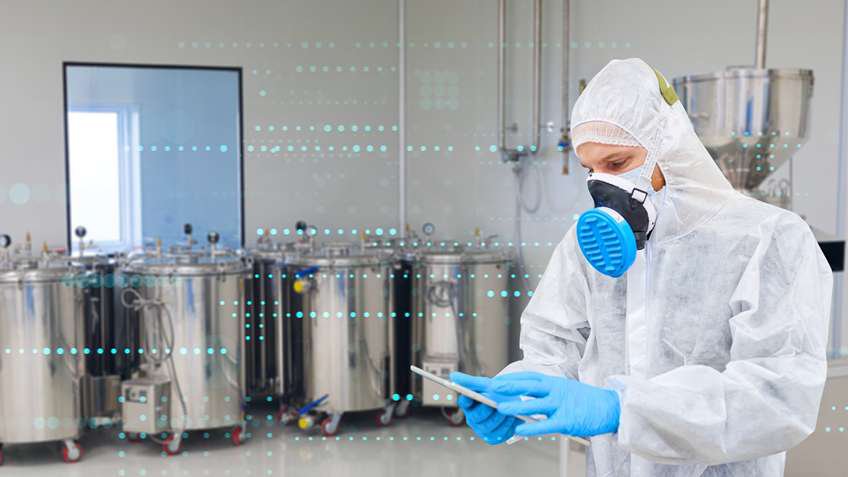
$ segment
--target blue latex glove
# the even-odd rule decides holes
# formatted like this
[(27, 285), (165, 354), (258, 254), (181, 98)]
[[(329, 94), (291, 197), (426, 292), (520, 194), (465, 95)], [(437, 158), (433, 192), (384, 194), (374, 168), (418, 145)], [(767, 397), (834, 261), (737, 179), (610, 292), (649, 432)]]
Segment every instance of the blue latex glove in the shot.
[[(465, 396), (460, 395), (457, 401), (458, 405), (463, 411), (466, 417), (466, 422), (473, 431), (487, 443), (491, 445), (501, 444), (513, 436), (516, 428), (520, 422), (517, 418), (503, 414), (491, 407), (473, 400)], [(500, 404), (510, 401), (519, 401), (517, 396), (505, 396), (490, 392), (488, 389), (492, 382), (492, 378), (473, 376), (453, 371), (450, 375), (450, 380), (458, 384), (480, 393)]]
[(542, 414), (548, 418), (536, 423), (523, 423), (516, 428), (516, 434), (522, 436), (532, 436), (556, 433), (584, 437), (617, 432), (620, 416), (620, 404), (618, 394), (614, 391), (585, 384), (578, 381), (562, 377), (555, 377), (533, 372), (519, 372), (506, 374), (493, 378), (488, 391), (510, 396), (525, 396), (536, 398), (523, 401), (508, 401), (499, 403), (498, 412), (512, 416), (522, 415), (529, 416)]

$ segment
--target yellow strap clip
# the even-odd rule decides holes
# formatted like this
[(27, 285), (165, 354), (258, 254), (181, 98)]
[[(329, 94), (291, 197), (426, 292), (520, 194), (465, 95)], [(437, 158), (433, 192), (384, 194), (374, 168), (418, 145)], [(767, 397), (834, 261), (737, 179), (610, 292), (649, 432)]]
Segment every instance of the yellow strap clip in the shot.
[(664, 99), (668, 105), (672, 105), (678, 101), (680, 101), (674, 89), (668, 82), (662, 73), (661, 73), (656, 69), (652, 67), (657, 77), (661, 94)]

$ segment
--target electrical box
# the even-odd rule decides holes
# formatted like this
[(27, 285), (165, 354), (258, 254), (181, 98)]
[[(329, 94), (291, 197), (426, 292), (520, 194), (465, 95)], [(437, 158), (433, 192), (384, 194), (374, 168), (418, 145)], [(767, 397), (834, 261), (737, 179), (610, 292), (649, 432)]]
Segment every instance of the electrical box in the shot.
[(124, 432), (154, 434), (170, 431), (170, 412), (171, 408), (170, 397), (171, 383), (167, 378), (152, 377), (129, 380), (122, 383), (122, 426)]
[[(422, 379), (422, 405), (429, 406), (456, 407), (456, 401), (457, 397), (454, 392), (438, 384), (426, 379)], [(424, 358), (422, 361), (422, 369), (442, 378), (449, 380), (450, 373), (458, 370), (458, 360), (449, 358)]]

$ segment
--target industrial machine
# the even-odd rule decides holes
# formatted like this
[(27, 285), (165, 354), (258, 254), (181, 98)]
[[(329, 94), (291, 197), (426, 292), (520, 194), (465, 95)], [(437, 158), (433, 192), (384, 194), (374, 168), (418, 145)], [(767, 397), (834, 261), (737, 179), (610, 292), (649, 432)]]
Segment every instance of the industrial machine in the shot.
[(395, 408), (388, 398), (390, 376), (388, 327), (390, 310), (389, 276), (392, 270), (390, 260), (385, 254), (368, 251), (364, 244), (360, 246), (348, 244), (326, 244), (316, 252), (300, 256), (291, 262), (289, 274), (295, 278), (294, 289), (301, 297), (301, 306), (293, 308), (293, 319), (303, 321), (303, 365), (305, 392), (305, 401), (311, 403), (308, 414), (302, 411), (297, 424), (302, 429), (308, 429), (320, 421), (321, 432), (326, 436), (337, 434), (342, 416), (345, 412), (379, 410), (377, 421), (379, 425), (389, 425)]
[(413, 266), (415, 259), (415, 250), (418, 245), (416, 239), (408, 240), (397, 238), (377, 239), (365, 241), (365, 249), (384, 256), (389, 260), (391, 268), (389, 274), (389, 370), (390, 374), (389, 391), (391, 402), (395, 407), (394, 413), (395, 417), (403, 417), (407, 415), (413, 399), (412, 388), (412, 377), (410, 373), (412, 341)]
[(137, 330), (131, 328), (126, 316), (117, 309), (114, 284), (116, 267), (120, 257), (87, 252), (85, 241), (86, 229), (79, 226), (74, 233), (80, 240), (78, 255), (70, 258), (71, 265), (79, 271), (72, 284), (82, 292), (84, 331), (84, 349), (89, 350), (84, 357), (84, 373), (80, 382), (82, 413), (85, 426), (89, 428), (112, 425), (120, 419), (120, 406), (119, 401), (122, 379), (127, 378), (137, 358)]
[[(453, 370), (478, 375), (493, 375), (501, 371), (509, 362), (509, 290), (511, 257), (506, 251), (487, 247), (467, 247), (457, 243), (442, 243), (417, 252), (413, 283), (414, 297), (413, 346), (412, 361), (419, 367), (440, 377), (447, 377)], [(438, 406), (451, 424), (460, 425), (465, 417), (456, 407), (456, 396), (417, 376), (413, 376), (413, 392), (423, 406)]]
[(163, 446), (164, 451), (171, 455), (179, 453), (188, 431), (229, 427), (228, 435), (237, 446), (246, 438), (243, 410), (243, 400), (245, 385), (243, 365), (245, 317), (250, 295), (252, 263), (242, 252), (217, 248), (218, 234), (213, 232), (208, 235), (208, 248), (204, 250), (193, 249), (188, 226), (187, 243), (166, 253), (160, 248), (130, 256), (120, 271), (121, 301), (131, 312), (139, 327), (141, 357), (139, 366), (132, 378), (122, 384), (122, 422), (124, 431), (133, 436), (147, 436)]
[(267, 400), (279, 399), (280, 408), (279, 419), (283, 418), (289, 404), (297, 404), (297, 398), (303, 395), (302, 371), (302, 321), (292, 319), (292, 302), (300, 300), (293, 290), (295, 278), (289, 274), (289, 265), (296, 257), (314, 250), (313, 234), (308, 232), (309, 228), (305, 222), (299, 221), (296, 225), (296, 239), (288, 242), (277, 241), (264, 234), (250, 254), (253, 260), (253, 294), (249, 304), (251, 310), (247, 318), (245, 371), (248, 397), (252, 399), (263, 397)]
[[(768, 0), (759, 0), (755, 63), (753, 67), (730, 67), (721, 71), (676, 78), (671, 82), (691, 119), (694, 129), (722, 171), (736, 189), (745, 194), (787, 209), (791, 208), (792, 196), (792, 157), (805, 142), (808, 135), (808, 120), (814, 80), (812, 71), (803, 69), (767, 69), (765, 65), (767, 30)], [(789, 178), (775, 179), (772, 174), (788, 161)]]
[[(809, 133), (809, 118), (814, 82), (813, 72), (807, 69), (787, 68), (766, 68), (766, 53), (769, 0), (758, 0), (757, 28), (754, 67), (730, 67), (721, 71), (675, 78), (672, 83), (692, 122), (695, 131), (724, 174), (736, 190), (759, 200), (787, 209), (792, 209), (793, 191), (793, 157), (807, 140)], [(812, 228), (821, 249), (834, 273), (844, 271), (845, 242), (843, 237), (834, 237), (820, 230)], [(833, 336), (841, 340), (841, 334), (834, 328)], [(785, 174), (776, 173), (785, 165)]]
[(80, 382), (84, 375), (87, 350), (84, 345), (83, 290), (73, 285), (81, 272), (70, 264), (67, 256), (50, 253), (45, 246), (41, 254), (33, 254), (29, 235), (24, 247), (14, 251), (9, 249), (11, 241), (7, 235), (0, 240), (3, 249), (0, 253), (0, 465), (3, 461), (2, 445), (62, 441), (62, 457), (67, 463), (81, 460), (83, 450), (76, 441), (81, 432)]

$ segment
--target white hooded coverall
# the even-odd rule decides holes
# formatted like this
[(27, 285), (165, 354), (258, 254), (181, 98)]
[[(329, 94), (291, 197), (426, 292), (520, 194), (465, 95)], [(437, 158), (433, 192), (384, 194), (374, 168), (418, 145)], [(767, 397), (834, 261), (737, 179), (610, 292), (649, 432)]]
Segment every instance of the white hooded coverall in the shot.
[[(680, 101), (669, 106), (660, 93), (657, 75), (642, 59), (613, 60), (593, 78), (576, 103), (572, 113), (572, 128), (589, 121), (605, 121), (626, 130), (655, 156), (667, 188), (655, 228), (647, 244), (644, 267), (634, 267), (618, 279), (598, 273), (582, 258), (573, 226), (555, 250), (532, 299), (522, 315), (520, 344), (524, 359), (511, 364), (503, 372), (530, 370), (573, 378), (592, 385), (616, 389), (620, 394), (621, 413), (618, 433), (593, 437), (586, 457), (589, 476), (782, 476), (786, 450), (803, 441), (814, 429), (826, 375), (826, 345), (833, 275), (808, 225), (794, 213), (746, 197), (732, 188), (696, 135)], [(627, 296), (628, 281), (641, 280), (642, 296)]]

